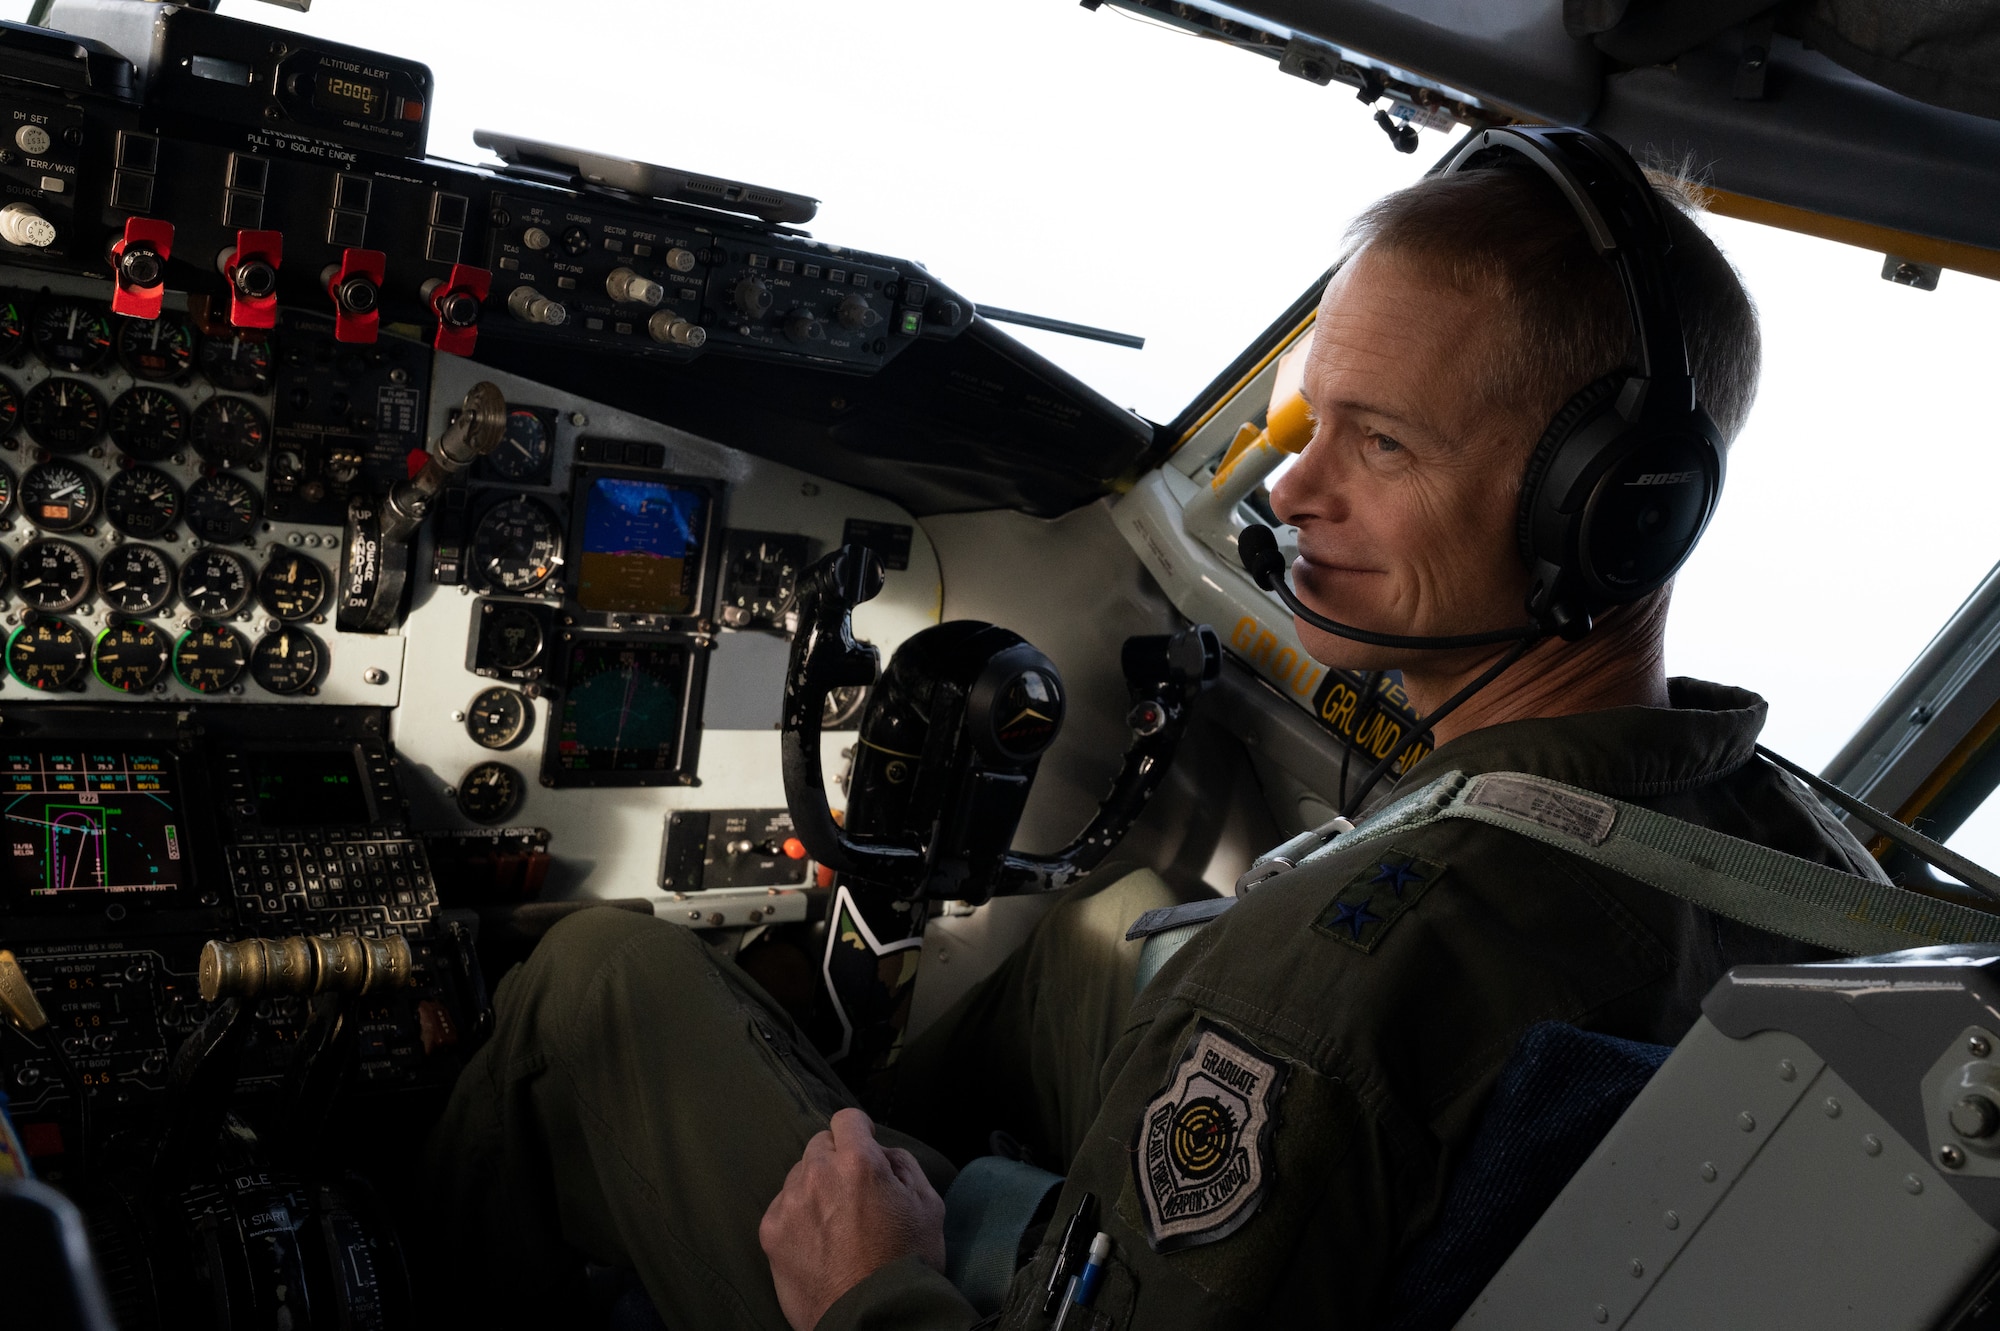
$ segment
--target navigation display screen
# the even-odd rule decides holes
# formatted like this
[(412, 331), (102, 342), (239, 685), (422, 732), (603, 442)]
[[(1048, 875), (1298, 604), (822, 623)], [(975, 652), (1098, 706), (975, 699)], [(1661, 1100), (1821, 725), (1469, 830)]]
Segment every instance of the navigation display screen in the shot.
[(584, 610), (601, 613), (684, 615), (693, 613), (699, 588), (709, 496), (703, 489), (653, 480), (598, 475), (590, 481), (585, 503), (576, 596)]
[(260, 825), (279, 828), (361, 825), (371, 822), (367, 797), (352, 749), (252, 751), (245, 754), (247, 773)]
[(583, 639), (569, 644), (564, 663), (567, 681), (552, 734), (547, 769), (560, 784), (587, 784), (573, 778), (584, 773), (612, 777), (596, 784), (622, 784), (614, 774), (669, 776), (681, 770), (683, 738), (689, 707), (691, 648), (678, 642)]
[(178, 771), (172, 756), (158, 750), (10, 745), (0, 749), (0, 805), (4, 805), (8, 849), (5, 885), (8, 904), (58, 905), (116, 895), (172, 894), (190, 881), (185, 821), (180, 806)]

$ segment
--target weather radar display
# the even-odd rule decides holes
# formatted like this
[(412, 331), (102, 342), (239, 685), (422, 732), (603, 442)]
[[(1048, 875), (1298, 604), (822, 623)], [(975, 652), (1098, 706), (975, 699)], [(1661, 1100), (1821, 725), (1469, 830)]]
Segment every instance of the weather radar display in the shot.
[(7, 880), (10, 900), (51, 904), (89, 895), (170, 893), (182, 886), (187, 876), (181, 821), (176, 809), (173, 760), (157, 753), (79, 749), (13, 749), (6, 751), (0, 781), (9, 847)]

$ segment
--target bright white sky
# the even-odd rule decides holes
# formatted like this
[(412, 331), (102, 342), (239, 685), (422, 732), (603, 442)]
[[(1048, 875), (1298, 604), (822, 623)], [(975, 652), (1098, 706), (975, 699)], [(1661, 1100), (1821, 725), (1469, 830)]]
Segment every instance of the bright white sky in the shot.
[[(229, 0), (228, 14), (425, 60), (437, 76), (431, 151), (465, 161), (489, 160), (470, 140), (475, 126), (503, 130), (804, 192), (824, 201), (812, 231), (827, 239), (920, 260), (972, 300), (1145, 335), (1143, 353), (1022, 330), (1018, 335), (1117, 401), (1161, 421), (1171, 416), (1331, 261), (1344, 222), (1371, 199), (1414, 178), (1445, 146), (1430, 133), (1415, 156), (1397, 155), (1349, 90), (1283, 77), (1272, 62), (1067, 0), (977, 6), (920, 0), (317, 0), (311, 14)], [(2000, 285), (1950, 272), (1932, 294), (1881, 281), (1879, 255), (1715, 218), (1711, 230), (1739, 267), (1764, 316), (1766, 363), (1759, 407), (1733, 453), (1728, 489), (1714, 527), (1680, 579), (1669, 646), (1671, 670), (1753, 687), (1773, 703), (1767, 742), (1809, 766), (1823, 765), (2000, 554), (1992, 507), (2000, 472), (2000, 419), (1986, 406)], [(1967, 852), (2000, 858), (2000, 816), (1992, 834), (1960, 838)], [(28, 0), (0, 0), (0, 17), (24, 18)]]

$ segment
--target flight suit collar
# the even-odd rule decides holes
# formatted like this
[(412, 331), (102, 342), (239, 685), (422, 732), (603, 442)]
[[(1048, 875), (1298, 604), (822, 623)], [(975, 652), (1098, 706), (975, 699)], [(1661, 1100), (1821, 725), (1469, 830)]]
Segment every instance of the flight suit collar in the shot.
[(1456, 737), (1420, 761), (1397, 785), (1413, 790), (1447, 772), (1521, 771), (1619, 798), (1638, 798), (1670, 794), (1706, 785), (1735, 771), (1751, 759), (1769, 707), (1764, 699), (1751, 691), (1688, 678), (1669, 679), (1669, 707), (1628, 706), (1564, 716), (1501, 723)]

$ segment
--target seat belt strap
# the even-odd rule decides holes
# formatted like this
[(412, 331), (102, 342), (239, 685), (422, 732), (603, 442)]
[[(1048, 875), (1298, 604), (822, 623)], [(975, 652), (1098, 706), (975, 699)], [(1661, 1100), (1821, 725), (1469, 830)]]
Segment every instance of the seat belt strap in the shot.
[(1486, 823), (1574, 855), (1740, 923), (1848, 955), (1866, 955), (1939, 944), (2000, 942), (2000, 916), (1947, 902), (1882, 881), (1851, 874), (1679, 819), (1537, 776), (1511, 772), (1489, 772), (1470, 777), (1452, 771), (1300, 860), (1301, 865), (1353, 846), (1450, 818)]

